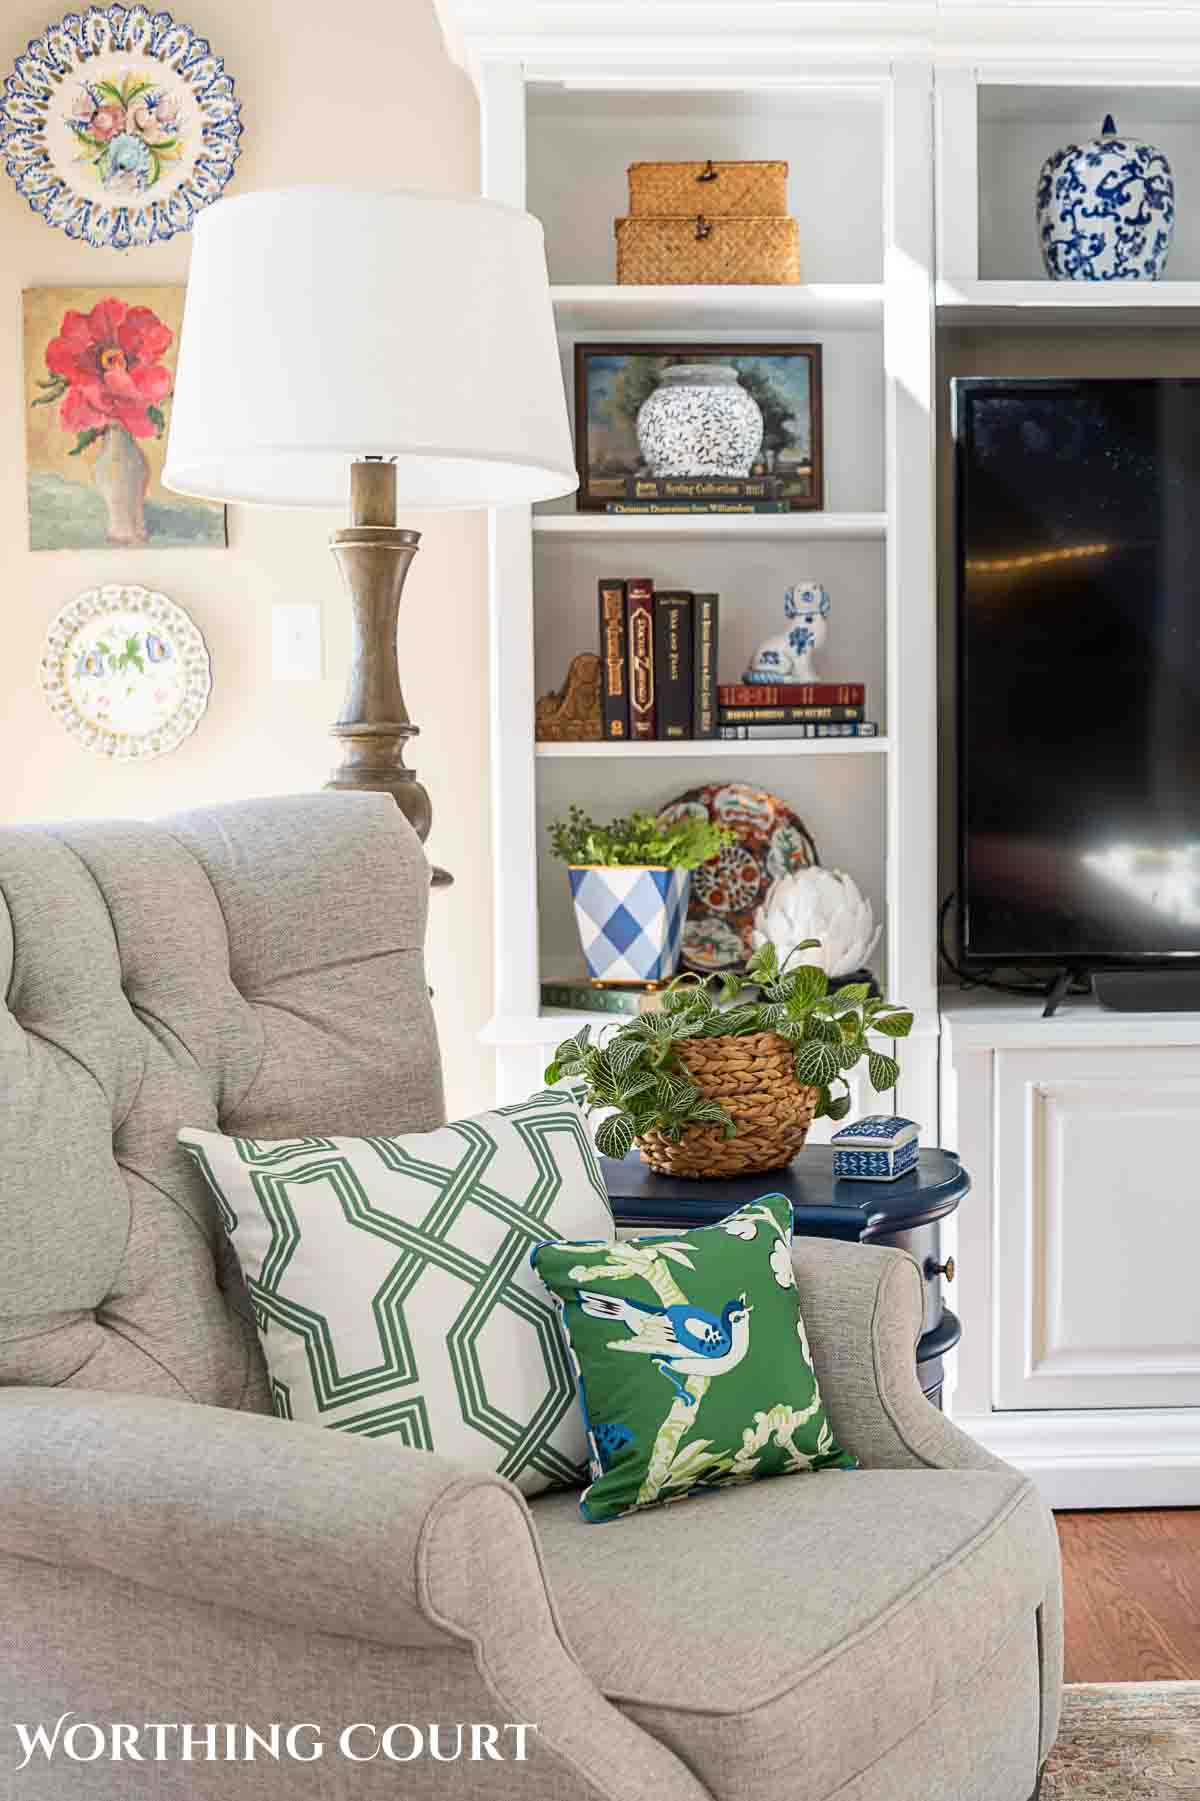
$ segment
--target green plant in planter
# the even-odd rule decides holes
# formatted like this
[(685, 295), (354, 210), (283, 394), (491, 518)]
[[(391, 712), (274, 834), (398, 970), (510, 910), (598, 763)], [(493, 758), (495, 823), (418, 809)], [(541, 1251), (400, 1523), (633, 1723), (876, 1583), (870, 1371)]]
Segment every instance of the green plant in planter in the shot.
[[(727, 1138), (736, 1136), (736, 1124), (723, 1107), (700, 1093), (675, 1053), (683, 1040), (774, 1032), (794, 1046), (796, 1080), (821, 1090), (815, 1117), (845, 1118), (851, 1104), (845, 1075), (865, 1057), (871, 1085), (881, 1093), (895, 1086), (900, 1072), (896, 1058), (870, 1041), (874, 1033), (891, 1042), (909, 1035), (914, 1018), (910, 1010), (871, 995), (868, 984), (847, 984), (831, 992), (824, 971), (793, 960), (820, 941), (810, 939), (794, 947), (781, 965), (775, 946), (765, 945), (753, 954), (744, 978), (727, 975), (717, 995), (700, 976), (680, 975), (664, 991), (662, 1011), (640, 1015), (612, 1033), (602, 1044), (592, 1044), (590, 1025), (559, 1045), (544, 1075), (547, 1083), (574, 1079), (586, 1110), (607, 1113), (594, 1132), (598, 1150), (613, 1158), (624, 1157), (636, 1140), (655, 1128), (676, 1143), (687, 1126), (722, 1124)], [(759, 989), (758, 999), (737, 1001), (744, 984)]]
[(637, 810), (602, 827), (576, 805), (571, 806), (565, 819), (554, 820), (548, 827), (554, 856), (568, 864), (605, 867), (626, 866), (659, 866), (691, 870), (714, 857), (733, 840), (734, 833), (705, 819), (691, 816), (665, 826), (653, 813)]

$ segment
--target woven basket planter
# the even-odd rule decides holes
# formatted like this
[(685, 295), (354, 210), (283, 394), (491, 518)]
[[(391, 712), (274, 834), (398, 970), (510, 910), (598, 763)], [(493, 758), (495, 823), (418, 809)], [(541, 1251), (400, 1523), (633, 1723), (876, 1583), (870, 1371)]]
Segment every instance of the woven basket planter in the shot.
[(688, 1178), (722, 1178), (777, 1169), (789, 1163), (803, 1147), (820, 1097), (820, 1089), (799, 1083), (794, 1072), (794, 1049), (773, 1031), (756, 1034), (680, 1041), (674, 1051), (692, 1081), (705, 1097), (719, 1102), (734, 1119), (738, 1134), (728, 1140), (720, 1126), (685, 1126), (677, 1144), (656, 1130), (637, 1140), (644, 1161), (659, 1173)]

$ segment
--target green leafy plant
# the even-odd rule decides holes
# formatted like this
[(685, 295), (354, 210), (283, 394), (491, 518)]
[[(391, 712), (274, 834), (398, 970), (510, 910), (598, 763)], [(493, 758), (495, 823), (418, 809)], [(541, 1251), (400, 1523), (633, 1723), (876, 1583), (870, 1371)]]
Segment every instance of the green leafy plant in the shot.
[[(592, 1043), (589, 1024), (559, 1045), (544, 1075), (547, 1083), (573, 1081), (587, 1111), (606, 1113), (594, 1131), (597, 1146), (604, 1155), (622, 1158), (638, 1138), (656, 1129), (676, 1143), (690, 1125), (722, 1125), (726, 1137), (736, 1137), (737, 1126), (723, 1106), (701, 1094), (676, 1053), (682, 1041), (773, 1031), (793, 1045), (797, 1081), (821, 1090), (816, 1115), (842, 1120), (851, 1108), (846, 1073), (865, 1058), (869, 1080), (876, 1092), (891, 1090), (899, 1078), (899, 1064), (889, 1051), (872, 1042), (873, 1034), (890, 1043), (909, 1035), (914, 1017), (909, 1010), (881, 998), (872, 998), (868, 984), (847, 984), (831, 991), (824, 971), (793, 959), (819, 942), (810, 939), (796, 946), (782, 963), (774, 946), (765, 945), (753, 955), (744, 978), (727, 976), (716, 994), (704, 979), (689, 974), (676, 978), (664, 992), (662, 1011), (643, 1014), (621, 1026), (602, 1043)], [(759, 991), (754, 999), (739, 999), (744, 984)]]
[(651, 813), (637, 810), (602, 827), (580, 808), (572, 804), (566, 817), (552, 822), (548, 827), (554, 856), (571, 865), (606, 866), (656, 865), (690, 870), (713, 858), (734, 839), (732, 832), (700, 817), (689, 816), (667, 824)]

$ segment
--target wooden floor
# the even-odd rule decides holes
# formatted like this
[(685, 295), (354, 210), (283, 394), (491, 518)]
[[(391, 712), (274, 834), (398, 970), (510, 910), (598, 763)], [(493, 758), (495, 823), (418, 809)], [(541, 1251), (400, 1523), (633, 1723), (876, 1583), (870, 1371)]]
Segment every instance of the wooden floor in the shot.
[(1069, 1512), (1056, 1514), (1063, 1559), (1065, 1599), (1065, 1677), (1068, 1682), (1121, 1682), (1200, 1679), (1200, 1508), (1137, 1511)]

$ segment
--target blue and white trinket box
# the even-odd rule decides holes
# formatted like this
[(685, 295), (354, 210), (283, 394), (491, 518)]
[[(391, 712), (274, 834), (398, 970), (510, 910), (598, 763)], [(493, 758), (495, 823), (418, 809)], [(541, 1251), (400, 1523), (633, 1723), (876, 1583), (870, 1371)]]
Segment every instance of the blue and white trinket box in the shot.
[(912, 1170), (917, 1163), (919, 1127), (916, 1122), (895, 1116), (867, 1116), (851, 1123), (832, 1135), (835, 1179), (886, 1181), (895, 1180)]

